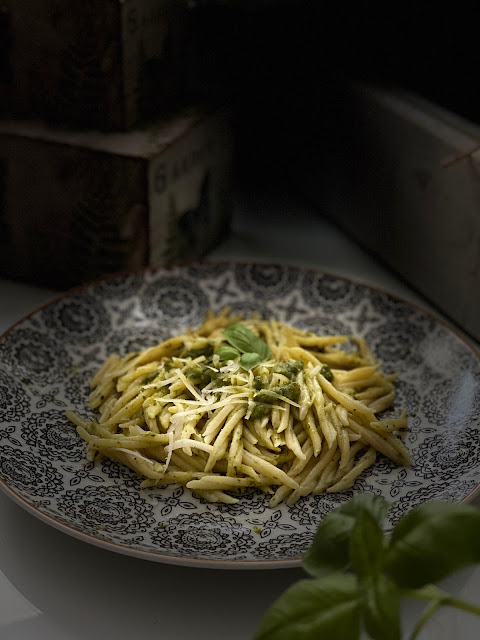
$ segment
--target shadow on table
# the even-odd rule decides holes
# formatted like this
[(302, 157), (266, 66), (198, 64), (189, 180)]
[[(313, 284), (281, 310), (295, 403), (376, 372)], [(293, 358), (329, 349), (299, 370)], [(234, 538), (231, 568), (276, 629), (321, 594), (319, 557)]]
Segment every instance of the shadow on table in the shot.
[(268, 606), (292, 583), (304, 576), (302, 569), (241, 571), (188, 568), (156, 563), (121, 555), (89, 545), (54, 529), (30, 515), (4, 496), (0, 496), (2, 519), (0, 527), (0, 568), (11, 583), (30, 603), (50, 619), (54, 627), (63, 628), (65, 640), (87, 637), (91, 639), (152, 637), (153, 632), (160, 638), (173, 636), (184, 639), (224, 638), (248, 640), (253, 634)]

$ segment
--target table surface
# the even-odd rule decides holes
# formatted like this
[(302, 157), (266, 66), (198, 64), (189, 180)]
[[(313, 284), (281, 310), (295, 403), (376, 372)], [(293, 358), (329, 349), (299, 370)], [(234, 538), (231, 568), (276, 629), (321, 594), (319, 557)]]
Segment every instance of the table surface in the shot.
[[(0, 639), (5, 640), (59, 640), (156, 638), (249, 640), (267, 608), (286, 588), (304, 575), (300, 568), (289, 569), (237, 571), (189, 568), (159, 564), (110, 552), (71, 537), (36, 519), (0, 491)], [(317, 268), (375, 285), (429, 309), (426, 301), (314, 210), (291, 196), (274, 196), (267, 191), (237, 199), (231, 236), (208, 256), (217, 259), (272, 261)], [(0, 334), (25, 315), (53, 297), (55, 292), (0, 279)], [(480, 619), (451, 609), (438, 612), (421, 635), (421, 640), (477, 640), (480, 636)], [(463, 571), (444, 582), (444, 587), (464, 599), (480, 604), (480, 567)], [(416, 603), (407, 602), (403, 611), (405, 630), (411, 629), (421, 609)], [(480, 497), (473, 503), (480, 507)]]

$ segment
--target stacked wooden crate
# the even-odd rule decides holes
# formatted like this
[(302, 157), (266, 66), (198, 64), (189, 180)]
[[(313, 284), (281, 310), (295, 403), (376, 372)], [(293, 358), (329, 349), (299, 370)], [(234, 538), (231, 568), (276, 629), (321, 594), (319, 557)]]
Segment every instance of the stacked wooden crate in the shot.
[(0, 274), (61, 289), (124, 269), (200, 257), (219, 240), (228, 223), (231, 206), (231, 136), (226, 111), (187, 104), (185, 96), (187, 0), (86, 0), (74, 6), (66, 0), (0, 0)]
[(423, 295), (434, 305), (474, 338), (480, 341), (480, 126), (409, 91), (388, 89), (372, 85), (358, 84), (344, 92), (329, 113), (328, 126), (312, 137), (309, 145), (303, 141), (301, 152), (291, 153), (290, 177), (296, 188), (322, 211)]

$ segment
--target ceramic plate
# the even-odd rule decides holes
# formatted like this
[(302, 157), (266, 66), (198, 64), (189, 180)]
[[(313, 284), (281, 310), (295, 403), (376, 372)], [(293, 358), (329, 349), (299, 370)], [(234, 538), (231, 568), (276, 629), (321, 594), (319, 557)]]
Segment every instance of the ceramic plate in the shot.
[[(473, 496), (480, 481), (480, 366), (478, 355), (446, 325), (420, 309), (386, 293), (331, 274), (277, 265), (204, 263), (167, 269), (154, 269), (102, 282), (70, 292), (21, 321), (0, 339), (0, 486), (15, 500), (34, 515), (69, 534), (112, 550), (161, 562), (225, 568), (271, 568), (297, 565), (312, 539), (317, 524), (324, 515), (357, 492), (374, 492), (393, 503), (389, 521), (393, 524), (414, 505), (431, 500), (463, 501)], [(316, 333), (355, 333), (365, 337), (386, 371), (398, 371), (396, 408), (408, 407), (411, 422), (406, 441), (414, 462), (412, 469), (398, 468), (382, 457), (357, 481), (351, 492), (302, 498), (293, 508), (281, 505), (271, 510), (262, 492), (248, 491), (236, 505), (211, 504), (194, 497), (190, 490), (176, 485), (140, 490), (140, 481), (131, 470), (107, 459), (93, 463), (85, 460), (85, 445), (64, 415), (69, 408), (88, 418), (88, 380), (110, 352), (125, 353), (150, 346), (201, 322), (207, 309), (219, 310), (226, 306), (249, 315), (253, 310)]]

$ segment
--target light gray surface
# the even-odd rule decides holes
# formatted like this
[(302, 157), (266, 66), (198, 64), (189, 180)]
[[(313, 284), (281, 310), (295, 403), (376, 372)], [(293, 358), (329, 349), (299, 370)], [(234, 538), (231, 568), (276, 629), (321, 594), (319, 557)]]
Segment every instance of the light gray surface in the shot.
[[(128, 640), (142, 638), (200, 640), (213, 639), (248, 640), (271, 602), (286, 588), (304, 575), (300, 569), (263, 571), (238, 571), (193, 569), (153, 563), (109, 552), (74, 539), (37, 520), (0, 492), (0, 640)], [(382, 267), (334, 227), (308, 208), (289, 198), (275, 199), (257, 194), (237, 205), (233, 235), (210, 256), (217, 259), (277, 261), (327, 270), (385, 289), (427, 307), (422, 299)], [(15, 322), (53, 296), (54, 292), (0, 280), (0, 334)], [(436, 615), (421, 636), (421, 640), (477, 640), (480, 635), (480, 620), (466, 614), (449, 610)], [(447, 582), (444, 586), (461, 597), (480, 603), (480, 568), (462, 572)], [(405, 627), (410, 628), (421, 607), (408, 604), (405, 608)]]

